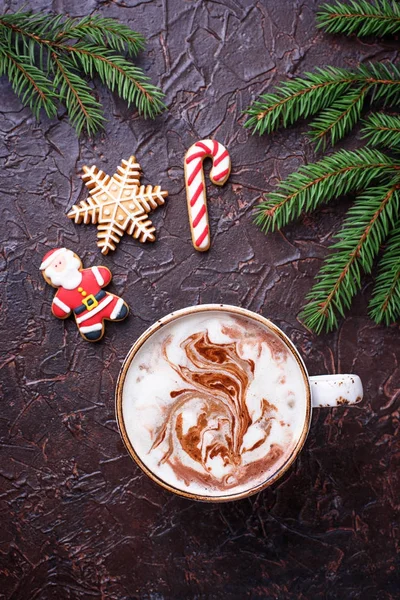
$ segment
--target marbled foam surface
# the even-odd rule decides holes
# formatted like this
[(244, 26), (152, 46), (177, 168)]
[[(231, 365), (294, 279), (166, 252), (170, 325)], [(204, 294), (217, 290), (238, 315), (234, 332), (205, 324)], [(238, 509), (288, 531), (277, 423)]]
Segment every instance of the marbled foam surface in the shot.
[(243, 492), (261, 484), (274, 475), (290, 457), (301, 435), (306, 415), (306, 390), (301, 370), (295, 358), (278, 336), (257, 321), (228, 312), (208, 311), (180, 317), (156, 331), (140, 348), (127, 370), (122, 399), (123, 417), (127, 434), (138, 456), (155, 475), (175, 488), (204, 496), (226, 496)]

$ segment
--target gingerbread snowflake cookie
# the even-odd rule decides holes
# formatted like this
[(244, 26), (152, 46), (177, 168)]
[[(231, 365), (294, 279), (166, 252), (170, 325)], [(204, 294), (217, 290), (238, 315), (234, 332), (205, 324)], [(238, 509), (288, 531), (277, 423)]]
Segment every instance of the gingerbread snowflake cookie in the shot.
[(97, 224), (98, 232), (98, 245), (104, 255), (114, 250), (125, 232), (142, 242), (155, 241), (155, 228), (148, 216), (150, 212), (165, 202), (168, 192), (161, 190), (161, 186), (140, 185), (141, 168), (133, 155), (127, 160), (123, 160), (116, 173), (111, 177), (96, 167), (82, 167), (85, 174), (81, 177), (90, 191), (90, 195), (88, 199), (73, 206), (67, 216), (76, 223)]
[(43, 276), (47, 283), (58, 289), (53, 299), (52, 306), (52, 314), (58, 318), (65, 319), (73, 313), (80, 334), (85, 340), (93, 342), (99, 340), (103, 337), (105, 328), (104, 320), (120, 321), (126, 318), (130, 309), (123, 299), (102, 289), (110, 283), (112, 275), (108, 268), (102, 266), (83, 269), (81, 259), (73, 252), (65, 248), (56, 248), (46, 254), (40, 266)]

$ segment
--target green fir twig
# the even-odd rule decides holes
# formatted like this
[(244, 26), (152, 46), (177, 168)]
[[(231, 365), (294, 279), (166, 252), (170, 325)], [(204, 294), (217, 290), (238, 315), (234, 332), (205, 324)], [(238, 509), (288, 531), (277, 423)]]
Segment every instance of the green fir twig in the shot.
[(388, 177), (400, 169), (400, 164), (379, 151), (365, 148), (354, 151), (342, 150), (324, 158), (317, 162), (302, 166), (299, 170), (288, 176), (286, 180), (280, 182), (277, 191), (271, 192), (267, 195), (266, 200), (257, 207), (256, 222), (265, 232), (281, 228), (297, 218), (304, 212), (310, 212), (314, 210), (322, 203), (337, 197), (367, 188), (371, 182), (378, 178)]
[(353, 297), (361, 287), (361, 268), (366, 274), (371, 272), (374, 260), (378, 253), (381, 245), (398, 218), (400, 198), (400, 176), (387, 185), (369, 189), (359, 196), (351, 208), (341, 230), (336, 236), (338, 240), (332, 247), (333, 252), (328, 256), (317, 276), (317, 281), (307, 296), (309, 302), (304, 308), (300, 316), (308, 327), (319, 334), (323, 329), (329, 331), (338, 326), (337, 314), (344, 316), (345, 310), (350, 307)]
[(53, 82), (55, 87), (58, 91), (58, 96), (60, 101), (64, 102), (67, 107), (70, 121), (79, 135), (84, 127), (85, 127), (89, 134), (96, 132), (104, 120), (100, 103), (95, 99), (87, 82), (77, 74), (71, 61), (55, 52), (52, 55), (52, 69), (54, 76)]
[(360, 118), (362, 109), (368, 92), (371, 86), (367, 83), (360, 86), (359, 88), (349, 92), (344, 98), (340, 98), (333, 103), (332, 106), (323, 110), (310, 125), (310, 136), (312, 140), (316, 142), (316, 148), (325, 147), (329, 138), (332, 146), (339, 140), (343, 138), (356, 124)]
[(378, 276), (376, 280), (372, 298), (369, 305), (370, 309), (370, 316), (378, 323), (384, 323), (388, 325), (396, 320), (400, 318), (400, 219), (393, 228), (387, 241), (383, 256), (378, 265)]
[(400, 116), (393, 116), (382, 113), (376, 113), (371, 115), (365, 120), (362, 132), (364, 138), (368, 140), (368, 144), (372, 146), (385, 146), (392, 149), (400, 149)]
[(323, 69), (316, 69), (315, 73), (307, 73), (302, 77), (297, 77), (292, 80), (284, 82), (277, 86), (274, 92), (264, 94), (247, 109), (246, 113), (249, 117), (244, 126), (250, 128), (261, 135), (265, 133), (270, 133), (281, 127), (287, 127), (293, 124), (300, 118), (306, 118), (331, 105), (349, 89), (352, 84), (360, 82), (359, 74), (347, 70), (334, 67), (327, 67)]
[(55, 116), (58, 102), (65, 105), (71, 122), (79, 134), (84, 129), (93, 134), (103, 125), (104, 119), (101, 105), (95, 97), (88, 80), (98, 76), (104, 85), (114, 91), (130, 105), (135, 105), (142, 116), (155, 118), (164, 108), (162, 91), (152, 84), (141, 68), (134, 65), (129, 57), (135, 57), (144, 47), (144, 37), (115, 20), (96, 16), (86, 17), (80, 20), (48, 15), (19, 12), (0, 16), (0, 75), (5, 74), (24, 105), (29, 106), (37, 119), (42, 108), (50, 116)]
[(342, 2), (327, 3), (322, 5), (317, 14), (317, 27), (322, 28), (329, 33), (350, 35), (351, 34), (356, 34), (361, 37), (370, 35), (383, 36), (393, 35), (400, 32), (400, 4), (393, 0), (350, 0), (346, 3)]
[(319, 145), (325, 145), (329, 138), (332, 144), (343, 138), (356, 124), (361, 116), (361, 111), (367, 98), (370, 105), (380, 103), (386, 106), (395, 105), (400, 102), (400, 69), (397, 65), (384, 63), (361, 65), (352, 71), (330, 67), (318, 69), (313, 73), (306, 73), (304, 77), (297, 77), (293, 80), (284, 82), (277, 86), (274, 93), (264, 94), (245, 111), (248, 116), (245, 126), (260, 134), (270, 133), (281, 127), (288, 127), (300, 119), (320, 113), (311, 125), (310, 136)]
[(53, 82), (39, 69), (35, 65), (31, 63), (29, 55), (23, 54), (17, 54), (10, 48), (7, 49), (0, 46), (0, 75), (6, 75), (10, 81), (14, 91), (20, 98), (23, 104), (29, 106), (36, 118), (39, 118), (40, 109), (44, 109), (46, 113), (49, 117), (54, 117), (57, 111), (56, 101), (58, 96), (54, 89)]
[[(380, 112), (370, 115), (363, 121), (362, 136), (369, 146), (355, 151), (340, 151), (304, 166), (279, 183), (277, 189), (267, 194), (256, 210), (256, 222), (265, 232), (281, 228), (305, 212), (313, 211), (323, 203), (350, 193), (360, 193), (343, 224), (307, 298), (301, 317), (306, 325), (315, 332), (329, 331), (337, 327), (339, 317), (344, 315), (362, 284), (362, 273), (371, 273), (375, 259), (385, 244), (384, 254), (378, 265), (379, 272), (370, 303), (370, 316), (378, 323), (390, 324), (400, 317), (400, 164), (396, 151), (391, 156), (372, 148), (379, 145), (394, 151), (400, 149), (400, 115), (389, 115)], [(333, 145), (349, 133), (362, 118), (364, 106), (400, 107), (400, 70), (397, 64), (370, 63), (351, 70), (328, 67), (279, 84), (272, 93), (265, 93), (246, 110), (248, 117), (245, 126), (260, 134), (276, 131), (280, 127), (288, 127), (300, 119), (314, 116), (309, 133), (317, 148), (324, 148), (328, 141)], [(386, 35), (400, 31), (400, 4), (386, 0), (367, 2), (363, 0), (351, 0), (346, 4), (339, 2), (323, 6), (318, 17), (320, 26), (333, 33), (357, 33), (361, 35)]]

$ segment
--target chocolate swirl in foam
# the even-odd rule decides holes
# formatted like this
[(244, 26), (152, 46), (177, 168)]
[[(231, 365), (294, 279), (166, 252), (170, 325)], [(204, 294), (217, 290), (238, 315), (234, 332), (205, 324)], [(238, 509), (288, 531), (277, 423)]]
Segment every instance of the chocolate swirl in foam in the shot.
[(138, 349), (127, 370), (123, 388), (122, 406), (124, 427), (139, 462), (159, 479), (173, 488), (206, 497), (228, 496), (254, 489), (271, 478), (290, 458), (301, 436), (306, 416), (306, 383), (300, 366), (286, 344), (267, 326), (251, 318), (224, 311), (208, 311), (181, 316), (157, 329)]
[[(286, 347), (277, 337), (246, 322), (244, 327), (241, 319), (235, 319), (232, 325), (221, 326), (222, 333), (234, 341), (227, 343), (213, 343), (207, 330), (194, 333), (185, 339), (180, 345), (186, 356), (188, 366), (176, 364), (170, 359), (168, 352), (171, 336), (163, 342), (163, 357), (185, 385), (181, 388), (170, 392), (172, 402), (165, 408), (163, 425), (156, 431), (150, 452), (162, 448), (163, 454), (158, 464), (168, 463), (177, 479), (184, 481), (187, 486), (194, 482), (202, 486), (212, 487), (224, 491), (252, 480), (273, 466), (283, 456), (284, 448), (278, 443), (267, 444), (273, 421), (278, 418), (277, 407), (263, 397), (258, 398), (259, 408), (251, 414), (247, 403), (249, 390), (254, 379), (255, 363), (251, 358), (243, 358), (243, 344), (252, 344), (258, 346), (257, 357), (261, 356), (262, 344), (267, 343), (275, 363), (285, 363), (288, 353)], [(265, 453), (253, 460), (246, 460), (253, 452), (265, 444)], [(257, 436), (251, 436), (250, 444), (245, 443), (245, 437), (251, 429), (257, 428)], [(285, 432), (285, 447), (292, 435)], [(182, 452), (191, 460), (182, 460)], [(190, 414), (189, 426), (185, 416)]]

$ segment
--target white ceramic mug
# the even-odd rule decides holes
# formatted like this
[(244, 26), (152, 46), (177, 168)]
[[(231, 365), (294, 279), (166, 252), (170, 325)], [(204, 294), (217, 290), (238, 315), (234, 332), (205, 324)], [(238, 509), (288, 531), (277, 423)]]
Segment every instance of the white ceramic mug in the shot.
[[(169, 314), (152, 325), (133, 345), (124, 362), (118, 379), (116, 393), (116, 411), (118, 424), (122, 438), (131, 456), (148, 476), (163, 487), (179, 495), (196, 500), (217, 502), (228, 501), (249, 496), (272, 484), (287, 470), (297, 457), (303, 446), (309, 431), (312, 409), (323, 407), (353, 406), (362, 400), (363, 390), (360, 378), (354, 374), (309, 376), (299, 352), (289, 338), (272, 322), (259, 315), (248, 310), (233, 306), (212, 304), (185, 308)], [(168, 327), (174, 327), (179, 319), (187, 319), (196, 315), (196, 319), (216, 315), (215, 319), (243, 317), (273, 333), (286, 348), (294, 359), (302, 379), (302, 409), (301, 432), (296, 438), (297, 442), (291, 453), (278, 470), (256, 485), (236, 493), (225, 493), (210, 495), (191, 490), (190, 484), (179, 488), (167, 481), (146, 462), (146, 456), (135, 447), (137, 445), (131, 424), (126, 422), (132, 396), (132, 378), (129, 379), (129, 390), (126, 383), (129, 370), (137, 367), (138, 353), (148, 341), (154, 341), (156, 332), (166, 331)], [(148, 398), (149, 406), (155, 398)]]

